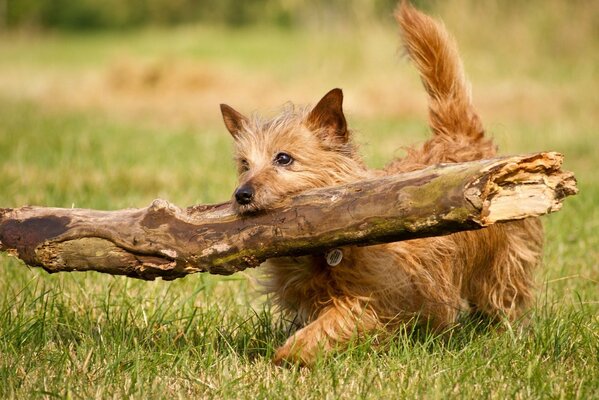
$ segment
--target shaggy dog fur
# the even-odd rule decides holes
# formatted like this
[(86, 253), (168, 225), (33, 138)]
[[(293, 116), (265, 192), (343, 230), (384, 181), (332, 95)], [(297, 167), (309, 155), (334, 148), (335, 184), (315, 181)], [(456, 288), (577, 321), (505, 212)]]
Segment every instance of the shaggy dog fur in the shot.
[[(474, 311), (494, 319), (506, 318), (511, 321), (521, 316), (531, 302), (533, 285), (532, 274), (541, 257), (543, 233), (538, 218), (493, 225), (481, 230), (367, 247), (344, 246), (342, 262), (334, 267), (328, 266), (324, 254), (301, 257), (271, 259), (264, 265), (267, 275), (266, 288), (282, 311), (291, 314), (300, 327), (276, 352), (274, 362), (313, 363), (319, 351), (329, 352), (366, 333), (391, 332), (402, 324), (420, 321), (440, 332), (456, 324), (458, 314)], [(423, 14), (405, 2), (400, 5), (396, 14), (407, 53), (418, 69), (429, 98), (430, 120), (433, 136), (420, 147), (409, 149), (407, 156), (393, 161), (383, 170), (371, 170), (366, 167), (356, 150), (342, 110), (342, 91), (334, 88), (312, 109), (290, 106), (274, 119), (264, 120), (257, 116), (248, 118), (226, 105), (221, 105), (224, 121), (235, 140), (235, 154), (239, 171), (239, 185), (234, 195), (238, 212), (243, 214), (271, 208), (289, 196), (313, 188), (342, 184), (378, 175), (411, 171), (437, 163), (460, 162), (493, 157), (496, 150), (490, 139), (485, 138), (482, 124), (472, 105), (470, 91), (454, 41), (442, 24)]]

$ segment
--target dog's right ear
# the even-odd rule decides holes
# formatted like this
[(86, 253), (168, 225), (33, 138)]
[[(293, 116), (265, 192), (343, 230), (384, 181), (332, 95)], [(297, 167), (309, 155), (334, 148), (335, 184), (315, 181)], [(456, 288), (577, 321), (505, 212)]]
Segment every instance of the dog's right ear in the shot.
[(248, 124), (248, 118), (243, 115), (231, 107), (225, 104), (220, 104), (220, 107), (224, 122), (226, 127), (233, 137), (236, 138), (239, 133), (243, 128), (244, 124)]

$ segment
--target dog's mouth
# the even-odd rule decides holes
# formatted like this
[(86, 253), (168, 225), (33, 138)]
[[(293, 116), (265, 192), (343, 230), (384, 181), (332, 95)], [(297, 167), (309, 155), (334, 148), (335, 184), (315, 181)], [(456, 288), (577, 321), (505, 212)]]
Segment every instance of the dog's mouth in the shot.
[(232, 207), (235, 212), (240, 215), (245, 215), (262, 213), (272, 209), (280, 207), (287, 203), (291, 197), (303, 191), (299, 190), (295, 192), (286, 193), (281, 196), (271, 193), (254, 192), (252, 198), (253, 199), (236, 198), (241, 196), (236, 196), (237, 190), (232, 197)]
[(240, 215), (249, 215), (258, 213), (265, 210), (254, 203), (244, 204), (243, 205), (236, 203), (238, 202), (233, 202), (233, 208), (236, 213)]
[(235, 212), (240, 215), (244, 215), (244, 216), (257, 214), (261, 213), (265, 211), (269, 208), (268, 204), (264, 204), (261, 202), (255, 200), (242, 204), (236, 201), (235, 196), (232, 201), (232, 207)]

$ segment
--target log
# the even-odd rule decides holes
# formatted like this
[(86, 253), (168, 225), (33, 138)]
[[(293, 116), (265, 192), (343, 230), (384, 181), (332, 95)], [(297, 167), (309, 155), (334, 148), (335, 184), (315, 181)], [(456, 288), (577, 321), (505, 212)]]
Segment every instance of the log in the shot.
[(28, 265), (42, 268), (49, 272), (90, 270), (151, 280), (160, 277), (169, 281), (198, 271), (225, 275), (251, 267), (256, 267), (269, 258), (315, 254), (336, 247), (350, 245), (367, 245), (447, 234), (458, 231), (484, 228), (494, 223), (538, 216), (559, 210), (564, 198), (577, 192), (576, 183), (573, 173), (561, 171), (563, 157), (559, 153), (546, 152), (534, 154), (433, 166), (422, 170), (309, 191), (291, 198), (284, 204), (268, 211), (247, 215), (237, 215), (229, 203), (194, 206), (182, 209), (164, 200), (155, 200), (148, 208), (111, 211), (33, 207), (0, 209), (0, 249), (23, 260)]

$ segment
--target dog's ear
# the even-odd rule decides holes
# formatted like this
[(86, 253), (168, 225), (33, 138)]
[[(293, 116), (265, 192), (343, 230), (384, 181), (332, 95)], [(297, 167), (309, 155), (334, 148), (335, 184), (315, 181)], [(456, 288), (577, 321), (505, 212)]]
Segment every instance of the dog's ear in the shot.
[(226, 127), (235, 139), (238, 134), (243, 128), (244, 124), (248, 124), (248, 118), (243, 115), (231, 107), (225, 104), (220, 104), (220, 107), (224, 122)]
[(348, 139), (347, 123), (342, 109), (343, 93), (341, 89), (335, 88), (328, 92), (318, 103), (309, 114), (306, 121), (308, 127), (316, 131), (325, 133), (330, 139), (341, 140), (344, 144)]

